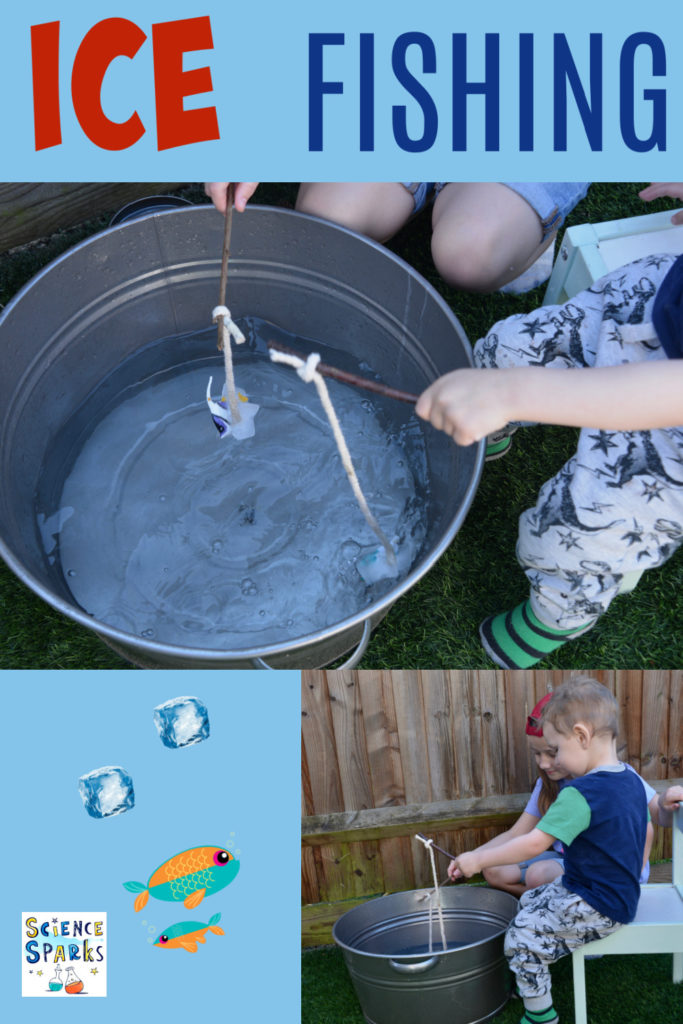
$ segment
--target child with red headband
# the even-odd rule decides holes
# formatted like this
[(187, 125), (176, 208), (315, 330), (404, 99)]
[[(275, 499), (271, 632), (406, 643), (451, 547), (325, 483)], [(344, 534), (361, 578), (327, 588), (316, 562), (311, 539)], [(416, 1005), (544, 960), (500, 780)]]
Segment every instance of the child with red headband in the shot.
[[(560, 791), (569, 780), (569, 775), (555, 762), (555, 752), (543, 738), (542, 714), (553, 693), (547, 693), (535, 706), (527, 719), (525, 732), (538, 768), (539, 776), (524, 811), (512, 827), (480, 847), (479, 851), (501, 845), (511, 839), (531, 832), (556, 799)], [(518, 897), (528, 890), (551, 882), (562, 874), (564, 869), (562, 843), (555, 841), (550, 849), (526, 861), (484, 868), (483, 875), (489, 885), (509, 892)], [(671, 827), (673, 810), (683, 799), (683, 787), (675, 786), (660, 795), (641, 776), (651, 819), (661, 826)], [(650, 871), (649, 856), (653, 838), (652, 824), (648, 823), (642, 873), (640, 879), (641, 885), (648, 881)], [(452, 867), (452, 878), (459, 878), (459, 873)]]

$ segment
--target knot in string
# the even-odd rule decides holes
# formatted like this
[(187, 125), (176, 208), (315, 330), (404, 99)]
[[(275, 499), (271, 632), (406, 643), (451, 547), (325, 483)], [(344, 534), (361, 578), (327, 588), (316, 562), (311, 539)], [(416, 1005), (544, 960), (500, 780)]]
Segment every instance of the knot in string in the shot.
[(309, 383), (313, 381), (316, 373), (317, 368), (321, 358), (319, 353), (311, 353), (305, 362), (297, 368), (297, 372), (300, 377), (305, 383)]
[[(222, 325), (228, 332), (236, 344), (242, 344), (246, 340), (244, 334), (232, 319), (230, 310), (224, 305), (217, 305), (212, 312), (212, 322), (218, 323), (220, 319)], [(219, 347), (224, 347), (219, 341)]]

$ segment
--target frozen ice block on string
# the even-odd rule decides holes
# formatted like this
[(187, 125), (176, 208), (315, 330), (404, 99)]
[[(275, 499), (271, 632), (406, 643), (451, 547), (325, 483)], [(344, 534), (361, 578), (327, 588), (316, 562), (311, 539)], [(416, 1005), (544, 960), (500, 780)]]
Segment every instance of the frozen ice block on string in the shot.
[(126, 770), (119, 766), (104, 766), (83, 775), (79, 780), (79, 791), (86, 810), (90, 816), (99, 819), (123, 813), (134, 806), (134, 792), (132, 779)]
[(221, 438), (232, 436), (237, 440), (241, 440), (254, 436), (255, 432), (254, 418), (260, 407), (256, 404), (249, 401), (247, 396), (241, 391), (237, 391), (239, 406), (240, 419), (234, 424), (225, 385), (220, 399), (212, 399), (211, 392), (213, 377), (210, 377), (207, 387), (206, 398), (211, 416)]
[(369, 585), (386, 578), (397, 578), (399, 574), (398, 560), (392, 548), (388, 550), (383, 546), (376, 545), (362, 550), (356, 563), (356, 567), (364, 582)]
[(198, 743), (210, 736), (208, 710), (201, 700), (192, 696), (184, 696), (169, 700), (157, 706), (154, 710), (154, 722), (164, 745), (170, 748), (178, 748)]

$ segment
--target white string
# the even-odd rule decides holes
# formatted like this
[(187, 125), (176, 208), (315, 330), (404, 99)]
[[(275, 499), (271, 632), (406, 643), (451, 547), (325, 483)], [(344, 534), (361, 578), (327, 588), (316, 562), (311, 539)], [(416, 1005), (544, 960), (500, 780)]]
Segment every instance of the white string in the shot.
[(233, 424), (240, 422), (241, 418), (235, 384), (231, 346), (231, 338), (238, 344), (245, 342), (245, 337), (232, 319), (229, 309), (224, 304), (214, 308), (212, 312), (212, 319), (214, 323), (218, 323), (218, 348), (223, 351), (227, 394), (231, 415), (231, 420)]
[(298, 357), (272, 349), (269, 354), (272, 361), (285, 364), (295, 368), (299, 376), (307, 383), (312, 381), (315, 385), (324, 410), (328, 417), (344, 468), (358, 503), (368, 524), (377, 536), (384, 548), (388, 564), (392, 567), (396, 565), (396, 558), (393, 548), (369, 508), (356, 474), (346, 442), (328, 392), (324, 378), (317, 370), (317, 366), (320, 361), (320, 354), (312, 353), (305, 361)]
[(441, 894), (436, 867), (433, 844), (433, 839), (426, 839), (419, 835), (414, 836), (429, 850), (430, 860), (434, 884), (434, 891), (430, 893), (429, 906), (429, 953), (433, 953), (432, 938), (432, 931), (433, 929), (432, 920), (433, 896), (436, 895), (437, 908), (443, 951), (447, 950)]

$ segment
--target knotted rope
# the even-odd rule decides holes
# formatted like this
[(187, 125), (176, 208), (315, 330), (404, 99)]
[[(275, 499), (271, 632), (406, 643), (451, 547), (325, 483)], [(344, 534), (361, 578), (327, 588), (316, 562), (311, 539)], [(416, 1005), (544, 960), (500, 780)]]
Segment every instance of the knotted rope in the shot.
[(215, 307), (212, 313), (212, 321), (218, 324), (218, 337), (217, 346), (224, 356), (227, 396), (233, 424), (240, 422), (241, 418), (235, 384), (231, 346), (231, 337), (239, 345), (245, 341), (244, 335), (232, 320), (230, 312), (225, 304), (226, 296), (234, 198), (234, 183), (230, 183), (227, 189), (225, 223), (221, 268), (221, 274), (219, 296), (219, 305)]
[(231, 345), (231, 337), (237, 345), (245, 342), (245, 336), (233, 321), (229, 309), (223, 305), (219, 305), (212, 311), (212, 319), (214, 323), (218, 323), (218, 348), (223, 352), (226, 380), (227, 395), (233, 424), (240, 422), (241, 418), (235, 384)]
[(433, 839), (427, 839), (420, 835), (414, 836), (427, 848), (429, 852), (434, 884), (434, 889), (429, 898), (429, 953), (433, 953), (433, 897), (436, 896), (437, 909), (443, 950), (447, 950), (447, 944), (445, 933), (441, 895), (441, 891), (438, 880), (434, 854), (434, 844)]
[(270, 349), (270, 357), (273, 362), (282, 363), (293, 367), (304, 382), (314, 382), (323, 408), (327, 416), (339, 451), (340, 457), (358, 504), (368, 524), (384, 547), (388, 563), (393, 567), (396, 563), (396, 557), (393, 548), (369, 508), (361, 487), (338, 419), (330, 398), (325, 380), (317, 370), (317, 366), (320, 361), (320, 354), (313, 353), (305, 360), (290, 354)]

